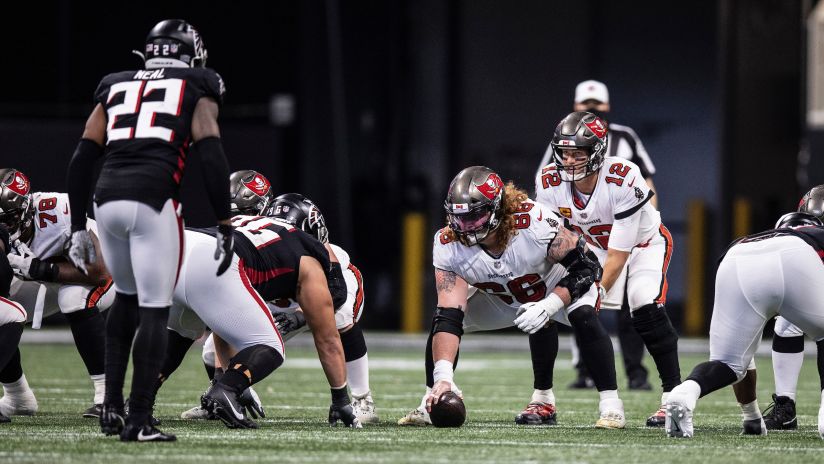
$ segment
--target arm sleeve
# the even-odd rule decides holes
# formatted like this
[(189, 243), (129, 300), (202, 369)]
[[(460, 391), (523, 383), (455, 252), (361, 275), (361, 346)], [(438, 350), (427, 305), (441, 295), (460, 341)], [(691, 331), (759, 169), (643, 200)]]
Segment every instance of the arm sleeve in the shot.
[(629, 252), (637, 243), (641, 216), (640, 212), (615, 221), (610, 232), (608, 247), (620, 251)]
[[(201, 159), (203, 179), (206, 187), (208, 197), (216, 218), (220, 220), (228, 219), (230, 215), (229, 166), (219, 137), (208, 137), (195, 143), (193, 149)], [(74, 219), (74, 204), (71, 204), (72, 211)]]
[(67, 179), (67, 192), (69, 196), (69, 204), (71, 212), (71, 232), (82, 230), (86, 229), (86, 220), (87, 206), (93, 180), (95, 162), (103, 153), (103, 148), (95, 142), (89, 139), (81, 139), (69, 164)]

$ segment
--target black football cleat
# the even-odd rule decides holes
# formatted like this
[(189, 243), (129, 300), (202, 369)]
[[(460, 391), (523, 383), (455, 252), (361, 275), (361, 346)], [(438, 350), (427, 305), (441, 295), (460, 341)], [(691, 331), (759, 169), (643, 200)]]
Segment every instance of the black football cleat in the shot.
[(102, 404), (94, 404), (83, 412), (82, 415), (83, 418), (95, 418), (99, 419), (102, 412)]
[(11, 421), (12, 420), (8, 417), (2, 414), (2, 412), (0, 412), (0, 423), (10, 423)]
[(767, 428), (765, 424), (764, 417), (756, 419), (748, 420), (744, 420), (742, 424), (742, 430), (741, 435), (750, 435), (763, 436), (767, 435)]
[(172, 434), (167, 434), (148, 424), (139, 425), (127, 424), (123, 429), (120, 435), (120, 440), (124, 442), (136, 441), (139, 442), (171, 442), (176, 441), (176, 436)]
[(778, 396), (774, 393), (772, 396), (773, 402), (765, 409), (763, 418), (768, 430), (796, 430), (798, 426), (797, 422), (795, 401), (786, 396)]
[[(152, 414), (150, 414), (149, 417), (149, 424), (154, 427), (161, 425), (161, 420), (157, 418)], [(127, 417), (129, 414), (129, 402), (127, 399), (124, 404), (124, 408), (125, 416), (123, 417)]]
[(124, 415), (123, 409), (112, 405), (102, 404), (101, 413), (99, 417), (99, 421), (102, 433), (108, 436), (122, 433), (125, 426)]
[(246, 428), (255, 429), (259, 426), (254, 422), (246, 418), (243, 407), (238, 400), (238, 395), (233, 391), (218, 382), (214, 382), (210, 388), (201, 397), (201, 406), (208, 411), (216, 416), (229, 428)]
[(556, 410), (554, 405), (541, 402), (531, 402), (523, 411), (516, 416), (515, 423), (521, 425), (556, 425)]

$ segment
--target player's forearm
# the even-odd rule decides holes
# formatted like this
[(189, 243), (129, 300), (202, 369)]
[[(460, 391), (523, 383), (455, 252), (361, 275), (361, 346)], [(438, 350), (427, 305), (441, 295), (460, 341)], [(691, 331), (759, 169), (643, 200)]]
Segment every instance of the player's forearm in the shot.
[(346, 383), (346, 368), (343, 350), (339, 335), (336, 329), (331, 331), (327, 330), (320, 332), (312, 331), (316, 348), (323, 369), (329, 384), (333, 388), (340, 387)]
[(457, 354), (460, 341), (459, 337), (451, 333), (445, 332), (438, 332), (433, 336), (432, 349), (434, 362), (441, 360), (445, 360), (454, 363)]
[(628, 252), (621, 251), (609, 248), (607, 258), (603, 268), (603, 273), (601, 281), (601, 286), (607, 291), (609, 291), (617, 280), (623, 269), (629, 256)]
[(96, 286), (100, 286), (105, 285), (109, 278), (108, 271), (100, 266), (92, 265), (88, 266), (88, 275), (85, 274), (69, 262), (60, 262), (56, 264), (58, 271), (56, 281), (61, 283), (85, 285)]

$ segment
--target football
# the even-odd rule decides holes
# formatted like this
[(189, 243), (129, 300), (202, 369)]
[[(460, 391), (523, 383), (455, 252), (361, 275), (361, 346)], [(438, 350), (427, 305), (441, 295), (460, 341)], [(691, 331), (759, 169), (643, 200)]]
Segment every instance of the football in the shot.
[(436, 427), (459, 427), (464, 424), (466, 417), (466, 409), (463, 400), (453, 392), (449, 391), (442, 394), (436, 404), (432, 404), (429, 415), (433, 425)]

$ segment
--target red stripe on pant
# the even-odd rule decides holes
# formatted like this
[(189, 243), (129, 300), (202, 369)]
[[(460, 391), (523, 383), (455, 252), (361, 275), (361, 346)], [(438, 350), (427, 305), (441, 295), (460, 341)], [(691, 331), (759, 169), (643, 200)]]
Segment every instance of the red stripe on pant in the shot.
[(673, 240), (671, 235), (667, 228), (662, 223), (659, 227), (659, 233), (664, 237), (665, 243), (665, 254), (662, 267), (662, 280), (659, 293), (654, 302), (662, 305), (666, 303), (666, 297), (668, 289), (668, 284), (666, 275), (673, 251)]
[(241, 258), (238, 265), (240, 278), (246, 288), (255, 300), (260, 308), (264, 313), (272, 326), (279, 340), (284, 354), (285, 354), (285, 345), (281, 336), (273, 320), (270, 312), (267, 306), (258, 293), (253, 287), (245, 271), (245, 264)]
[(27, 315), (25, 311), (22, 307), (22, 306), (15, 302), (2, 297), (0, 297), (0, 302), (3, 302), (8, 304), (16, 309), (20, 312), (24, 319), (24, 321), (27, 317)]

